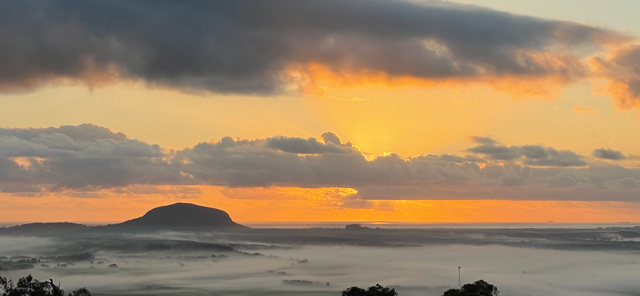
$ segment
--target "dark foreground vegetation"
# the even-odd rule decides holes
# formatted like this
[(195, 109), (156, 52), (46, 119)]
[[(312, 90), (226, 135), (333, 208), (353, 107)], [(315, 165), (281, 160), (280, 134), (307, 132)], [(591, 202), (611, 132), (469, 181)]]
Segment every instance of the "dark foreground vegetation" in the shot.
[[(54, 284), (52, 280), (42, 282), (35, 279), (30, 275), (19, 279), (16, 285), (12, 281), (0, 276), (0, 290), (2, 290), (2, 296), (64, 296), (64, 291)], [(91, 296), (91, 293), (85, 288), (75, 290), (67, 295), (71, 296)]]
[(451, 289), (446, 291), (442, 296), (497, 296), (499, 293), (497, 287), (483, 280), (479, 280), (473, 283), (463, 285), (460, 289)]
[[(479, 280), (475, 282), (467, 284), (458, 289), (450, 289), (444, 292), (442, 296), (497, 296), (499, 293), (497, 287), (483, 280)], [(367, 290), (357, 287), (352, 287), (347, 289), (342, 292), (341, 296), (398, 296), (397, 292), (393, 289), (377, 284), (366, 289)]]
[[(2, 290), (2, 296), (65, 296), (64, 291), (54, 284), (53, 280), (41, 282), (29, 275), (18, 280), (17, 285), (11, 280), (0, 276), (0, 290)], [(497, 287), (483, 280), (463, 285), (460, 289), (450, 289), (444, 292), (442, 296), (498, 296), (499, 292)], [(367, 289), (356, 287), (348, 288), (341, 293), (341, 296), (398, 296), (397, 292), (392, 288), (384, 287), (378, 284)], [(91, 293), (85, 288), (80, 288), (68, 294), (68, 296), (91, 296)]]

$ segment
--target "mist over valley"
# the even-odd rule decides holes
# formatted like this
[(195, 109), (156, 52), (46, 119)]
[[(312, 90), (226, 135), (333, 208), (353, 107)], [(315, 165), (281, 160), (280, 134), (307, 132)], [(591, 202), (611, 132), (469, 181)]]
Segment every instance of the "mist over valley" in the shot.
[[(0, 276), (15, 278), (28, 274), (45, 279), (53, 278), (67, 288), (87, 287), (95, 295), (239, 295), (337, 295), (347, 287), (381, 285), (393, 288), (401, 295), (441, 295), (443, 291), (458, 287), (457, 267), (461, 266), (462, 283), (485, 279), (498, 285), (502, 295), (633, 295), (640, 287), (634, 275), (640, 264), (640, 227), (574, 228), (376, 228), (354, 224), (339, 228), (250, 228), (234, 223), (225, 212), (192, 205), (177, 204), (150, 211), (147, 215), (131, 220), (142, 225), (133, 225), (129, 222), (104, 226), (86, 226), (70, 223), (49, 223), (29, 224), (0, 229)], [(203, 210), (205, 216), (216, 213), (213, 218), (202, 220), (198, 216)], [(157, 220), (158, 211), (167, 216)]]

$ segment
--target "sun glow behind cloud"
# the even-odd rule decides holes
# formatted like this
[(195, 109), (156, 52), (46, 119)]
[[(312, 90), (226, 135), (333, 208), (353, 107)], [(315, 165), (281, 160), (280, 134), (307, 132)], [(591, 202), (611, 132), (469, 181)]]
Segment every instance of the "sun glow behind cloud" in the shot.
[[(37, 201), (55, 208), (54, 201), (84, 209), (83, 205), (122, 211), (119, 220), (134, 216), (130, 211), (108, 205), (110, 201), (142, 210), (177, 199), (218, 204), (245, 219), (334, 219), (351, 220), (408, 219), (433, 221), (502, 220), (563, 220), (558, 209), (545, 214), (543, 208), (564, 208), (571, 218), (610, 221), (621, 206), (602, 198), (610, 196), (603, 189), (618, 190), (618, 199), (628, 201), (637, 186), (637, 153), (640, 148), (638, 117), (640, 49), (633, 34), (592, 25), (507, 13), (479, 7), (445, 2), (374, 1), (279, 2), (256, 9), (216, 3), (200, 6), (185, 2), (175, 4), (192, 17), (187, 22), (171, 7), (112, 1), (105, 8), (92, 2), (69, 10), (65, 5), (9, 2), (0, 5), (19, 16), (0, 20), (2, 35), (0, 66), (0, 89), (6, 93), (0, 116), (7, 127), (45, 127), (91, 123), (127, 133), (135, 147), (158, 143), (159, 147), (150, 157), (101, 155), (116, 143), (55, 142), (52, 135), (23, 139), (22, 153), (42, 144), (54, 154), (44, 156), (37, 153), (6, 157), (9, 170), (15, 164), (24, 179), (1, 179), (2, 199), (17, 206)], [(473, 150), (468, 142), (472, 135), (490, 136), (504, 143)], [(310, 145), (322, 152), (297, 151), (301, 146), (286, 146), (294, 152), (269, 147), (268, 141)], [(92, 170), (74, 171), (83, 162), (92, 161), (105, 171), (123, 169), (110, 176)], [(320, 135), (330, 130), (347, 141), (324, 147)], [(350, 166), (341, 167), (346, 142), (358, 148)], [(556, 194), (523, 192), (538, 185)], [(90, 14), (104, 16), (98, 29)], [(73, 214), (58, 207), (60, 211), (47, 217)], [(634, 212), (636, 204), (617, 201)], [(394, 186), (366, 187), (381, 181)], [(254, 205), (270, 209), (259, 213), (250, 207)], [(15, 41), (27, 38), (37, 47)], [(534, 158), (530, 148), (547, 156)], [(12, 148), (13, 138), (0, 148)], [(152, 15), (157, 22), (140, 22)], [(145, 170), (145, 164), (156, 165), (155, 170)], [(170, 164), (178, 152), (182, 158)], [(34, 204), (34, 212), (45, 210)], [(349, 175), (339, 173), (355, 168)], [(570, 187), (577, 192), (562, 193)]]
[[(613, 215), (613, 211), (625, 207), (624, 213), (636, 213), (639, 172), (633, 165), (636, 158), (617, 150), (598, 148), (588, 155), (541, 145), (507, 145), (494, 138), (477, 136), (467, 138), (468, 147), (463, 154), (424, 154), (412, 157), (402, 157), (394, 153), (372, 154), (329, 131), (318, 137), (304, 138), (278, 136), (254, 140), (224, 138), (175, 151), (142, 142), (99, 126), (86, 125), (39, 129), (0, 129), (0, 140), (3, 180), (0, 184), (4, 220), (13, 220), (39, 213), (54, 220), (66, 215), (76, 220), (123, 220), (131, 217), (133, 212), (180, 200), (222, 208), (238, 215), (240, 220), (266, 221), (299, 220), (379, 220), (510, 222), (553, 220), (570, 222), (603, 221), (611, 222), (627, 216)], [(108, 214), (125, 207), (130, 209), (108, 218)]]

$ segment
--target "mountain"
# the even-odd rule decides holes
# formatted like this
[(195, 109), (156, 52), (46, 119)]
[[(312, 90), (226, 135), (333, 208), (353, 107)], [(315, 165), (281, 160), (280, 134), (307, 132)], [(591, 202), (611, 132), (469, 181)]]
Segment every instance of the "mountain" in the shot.
[(122, 223), (114, 225), (115, 226), (134, 228), (174, 229), (197, 228), (201, 229), (205, 228), (209, 229), (232, 228), (249, 228), (234, 222), (226, 212), (221, 210), (187, 203), (177, 203), (175, 204), (158, 207), (151, 210), (141, 217), (126, 221)]
[(54, 233), (67, 232), (80, 231), (88, 229), (88, 226), (80, 224), (65, 222), (56, 222), (52, 223), (32, 223), (24, 224), (6, 228), (0, 228), (0, 233), (8, 234), (31, 233), (36, 233), (40, 234), (49, 233)]

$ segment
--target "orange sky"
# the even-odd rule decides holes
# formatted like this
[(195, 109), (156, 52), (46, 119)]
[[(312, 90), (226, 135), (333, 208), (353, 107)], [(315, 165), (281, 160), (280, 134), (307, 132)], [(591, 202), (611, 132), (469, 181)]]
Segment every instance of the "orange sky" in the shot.
[[(442, 23), (443, 31), (418, 24), (426, 17), (405, 21), (411, 15), (385, 18), (390, 31), (374, 32), (370, 23), (326, 15), (338, 29), (294, 15), (276, 14), (275, 24), (265, 22), (251, 34), (236, 39), (224, 39), (252, 29), (252, 22), (228, 15), (234, 34), (212, 31), (202, 36), (189, 24), (159, 17), (157, 23), (143, 23), (136, 29), (104, 26), (105, 32), (94, 32), (92, 24), (69, 24), (54, 18), (42, 28), (44, 39), (21, 31), (22, 26), (0, 25), (9, 58), (0, 56), (0, 64), (15, 67), (0, 73), (0, 221), (121, 221), (137, 217), (154, 207), (183, 201), (224, 209), (237, 221), (396, 221), (455, 222), (640, 222), (640, 111), (638, 20), (628, 13), (639, 4), (611, 5), (596, 1), (581, 3), (563, 2), (565, 9), (545, 9), (558, 1), (544, 0), (529, 3), (500, 0), (472, 0), (433, 5), (389, 1), (400, 13), (409, 7), (428, 16), (433, 9), (444, 9), (462, 20)], [(183, 2), (183, 8), (204, 24), (213, 18)], [(58, 63), (41, 62), (38, 49), (51, 54)], [(361, 9), (372, 9), (361, 19), (386, 13), (364, 5)], [(282, 30), (281, 21), (304, 31)], [(480, 9), (467, 3), (499, 11)], [(326, 133), (341, 139), (332, 141)]]
[[(188, 202), (227, 210), (235, 221), (382, 221), (435, 223), (440, 222), (488, 223), (493, 222), (543, 223), (548, 221), (572, 223), (595, 223), (640, 222), (638, 218), (639, 204), (632, 202), (527, 201), (483, 200), (466, 201), (434, 200), (411, 200), (359, 202), (345, 206), (345, 201), (340, 195), (348, 196), (354, 189), (324, 188), (316, 189), (282, 188), (256, 189), (227, 189), (219, 187), (198, 186), (202, 194), (189, 194), (194, 188), (183, 188), (184, 194), (179, 198), (170, 194), (119, 194), (107, 193), (103, 196), (82, 198), (53, 194), (47, 196), (25, 198), (0, 195), (0, 212), (4, 222), (62, 221), (91, 222), (119, 222), (140, 216), (153, 207), (179, 202)], [(182, 190), (173, 187), (168, 192)]]
[[(558, 99), (527, 98), (515, 100), (509, 95), (481, 85), (389, 87), (385, 86), (349, 87), (334, 90), (336, 98), (329, 94), (299, 98), (207, 97), (193, 96), (166, 90), (117, 85), (89, 91), (82, 87), (53, 88), (22, 95), (0, 113), (7, 125), (41, 127), (91, 122), (124, 132), (130, 137), (177, 150), (201, 141), (217, 141), (226, 135), (256, 138), (278, 135), (312, 137), (328, 130), (335, 131), (346, 140), (352, 141), (364, 151), (379, 154), (394, 152), (405, 157), (431, 153), (465, 154), (470, 135), (489, 135), (509, 144), (521, 145), (541, 143), (560, 149), (569, 149), (588, 155), (593, 148), (608, 147), (632, 154), (640, 149), (638, 112), (617, 110), (606, 95), (591, 92), (591, 85), (578, 85), (565, 88)], [(89, 198), (70, 197), (70, 192), (50, 192), (41, 197), (22, 197), (18, 194), (0, 193), (0, 221), (121, 221), (139, 216), (153, 207), (178, 202), (190, 202), (227, 210), (237, 221), (368, 221), (479, 222), (637, 222), (640, 209), (635, 202), (577, 201), (435, 200), (362, 201), (357, 205), (346, 206), (342, 199), (326, 196), (323, 190), (296, 188), (240, 189), (200, 186), (200, 192), (182, 193), (178, 189), (161, 194), (122, 194), (107, 190)], [(592, 108), (591, 112), (576, 112), (576, 106)], [(623, 165), (634, 167), (637, 163), (632, 161)], [(351, 100), (348, 95), (362, 99)]]

